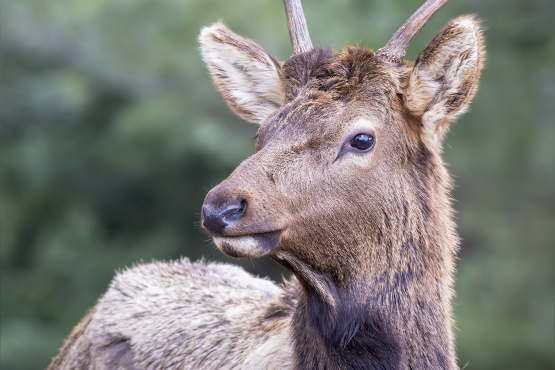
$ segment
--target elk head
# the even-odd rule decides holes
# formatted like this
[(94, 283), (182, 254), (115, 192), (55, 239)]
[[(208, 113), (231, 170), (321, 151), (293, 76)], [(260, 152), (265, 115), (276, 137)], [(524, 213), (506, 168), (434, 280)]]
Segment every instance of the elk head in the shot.
[[(217, 88), (230, 108), (242, 118), (260, 125), (257, 135), (256, 153), (245, 161), (224, 181), (208, 193), (203, 206), (202, 226), (224, 253), (232, 257), (251, 258), (267, 254), (294, 272), (302, 283), (329, 298), (329, 284), (339, 287), (368, 275), (384, 273), (393, 266), (427, 262), (417, 253), (402, 260), (403, 252), (409, 242), (421, 249), (432, 259), (442, 255), (435, 243), (425, 239), (454, 241), (447, 193), (449, 180), (440, 156), (442, 140), (449, 123), (465, 110), (476, 92), (484, 55), (481, 32), (477, 21), (470, 16), (460, 17), (448, 23), (419, 55), (414, 64), (400, 61), (409, 42), (427, 21), (446, 1), (428, 0), (403, 26), (386, 46), (376, 53), (365, 48), (349, 47), (341, 53), (312, 47), (299, 3), (285, 2), (294, 55), (283, 63), (254, 42), (236, 35), (221, 23), (203, 29), (200, 36), (202, 54)], [(445, 220), (447, 227), (437, 227)]]

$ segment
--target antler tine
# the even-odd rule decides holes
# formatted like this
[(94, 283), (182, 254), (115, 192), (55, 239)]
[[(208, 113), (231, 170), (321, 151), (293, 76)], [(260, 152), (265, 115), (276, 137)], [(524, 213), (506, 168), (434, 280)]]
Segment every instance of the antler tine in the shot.
[(403, 25), (393, 36), (384, 47), (378, 50), (376, 54), (391, 63), (399, 64), (412, 40), (437, 11), (438, 11), (450, 0), (427, 0)]
[(311, 50), (313, 47), (309, 34), (300, 0), (284, 0), (284, 4), (287, 18), (288, 28), (293, 51), (293, 55)]

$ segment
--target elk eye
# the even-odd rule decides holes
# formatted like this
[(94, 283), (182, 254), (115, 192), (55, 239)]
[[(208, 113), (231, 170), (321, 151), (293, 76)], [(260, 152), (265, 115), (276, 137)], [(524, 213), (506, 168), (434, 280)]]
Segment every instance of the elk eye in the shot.
[(362, 151), (366, 151), (373, 147), (374, 143), (374, 138), (372, 135), (368, 134), (358, 134), (352, 139), (350, 144), (354, 148)]

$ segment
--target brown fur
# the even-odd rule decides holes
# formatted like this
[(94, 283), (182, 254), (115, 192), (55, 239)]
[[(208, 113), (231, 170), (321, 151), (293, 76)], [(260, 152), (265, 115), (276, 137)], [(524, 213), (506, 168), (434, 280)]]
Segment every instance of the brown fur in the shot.
[[(160, 267), (138, 267), (119, 277), (117, 281), (143, 281), (140, 290), (157, 287), (157, 300), (173, 304), (205, 285), (228, 302), (222, 305), (212, 298), (205, 303), (209, 310), (200, 309), (196, 294), (185, 300), (193, 312), (186, 320), (210, 323), (218, 315), (241, 310), (244, 322), (228, 322), (207, 335), (213, 345), (208, 350), (212, 362), (203, 368), (251, 368), (251, 362), (236, 362), (250, 352), (253, 335), (269, 341), (258, 368), (271, 368), (272, 352), (287, 360), (291, 354), (295, 369), (457, 369), (451, 315), (454, 260), (458, 244), (449, 196), (450, 179), (441, 157), (441, 141), (449, 123), (466, 109), (476, 90), (484, 56), (480, 27), (470, 16), (451, 21), (419, 56), (414, 64), (391, 65), (367, 49), (350, 47), (340, 54), (319, 48), (294, 56), (282, 65), (259, 47), (227, 30), (221, 23), (202, 31), (201, 39), (204, 57), (220, 92), (232, 109), (240, 115), (261, 124), (257, 137), (257, 152), (238, 167), (231, 176), (207, 195), (205, 205), (217, 208), (242, 200), (247, 205), (241, 219), (214, 234), (216, 243), (225, 253), (235, 257), (254, 257), (265, 254), (292, 271), (296, 278), (278, 293), (265, 284), (254, 300), (243, 301), (222, 290), (224, 275), (190, 275), (197, 267), (186, 264), (163, 274), (165, 283), (157, 284)], [(197, 345), (201, 347), (202, 331), (188, 330), (165, 356), (148, 353), (148, 348), (169, 346), (147, 331), (126, 331), (129, 324), (168, 327), (164, 320), (184, 322), (181, 318), (130, 317), (114, 319), (101, 313), (124, 308), (132, 313), (143, 300), (137, 298), (127, 305), (113, 299), (114, 285), (96, 308), (88, 341), (108, 332), (128, 344), (135, 368), (164, 368), (146, 364), (162, 364), (172, 360), (195, 365), (186, 368), (199, 368)], [(226, 327), (237, 329), (247, 344), (224, 355), (218, 344), (227, 340)], [(374, 148), (364, 153), (350, 150), (350, 139), (360, 132), (375, 136)], [(279, 242), (268, 247), (262, 241), (279, 234)], [(57, 365), (67, 360), (57, 358), (50, 369), (69, 368)], [(236, 64), (225, 62), (232, 47)], [(74, 351), (87, 350), (86, 342), (74, 345)], [(67, 343), (58, 357), (70, 357)], [(266, 79), (262, 87), (252, 85), (262, 76)], [(154, 302), (151, 314), (163, 304)], [(222, 356), (233, 359), (232, 363), (221, 362)], [(242, 277), (256, 286), (256, 278)], [(235, 330), (227, 334), (237, 339)]]

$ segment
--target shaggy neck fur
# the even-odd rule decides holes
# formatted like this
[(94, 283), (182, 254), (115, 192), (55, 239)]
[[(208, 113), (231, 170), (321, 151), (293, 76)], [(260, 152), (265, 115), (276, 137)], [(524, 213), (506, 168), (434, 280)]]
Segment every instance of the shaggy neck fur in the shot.
[[(297, 365), (301, 369), (457, 369), (456, 363), (451, 318), (452, 277), (454, 270), (454, 255), (457, 249), (458, 239), (454, 231), (447, 192), (449, 181), (444, 167), (437, 158), (420, 160), (420, 165), (427, 168), (415, 168), (414, 179), (421, 202), (416, 206), (400, 201), (397, 212), (384, 216), (383, 224), (385, 228), (376, 232), (375, 244), (367, 246), (376, 250), (376, 259), (369, 262), (363, 276), (351, 276), (348, 284), (336, 284), (331, 277), (315, 272), (319, 277), (306, 279), (306, 274), (289, 265), (301, 282), (297, 308), (293, 316), (292, 326)], [(422, 180), (418, 173), (433, 173), (432, 177)], [(312, 282), (317, 279), (319, 283), (317, 288)], [(325, 294), (321, 294), (324, 285)]]
[[(406, 292), (414, 290), (417, 283), (416, 273), (413, 277), (398, 276), (397, 285), (383, 284), (383, 277), (367, 283), (369, 296), (366, 304), (357, 303), (357, 296), (361, 292), (336, 290), (335, 295), (337, 306), (332, 308), (317, 292), (308, 287), (302, 295), (293, 318), (296, 360), (299, 369), (455, 369), (455, 362), (449, 316), (443, 306), (441, 296), (446, 293), (439, 289), (433, 292), (416, 291), (413, 297), (403, 297), (397, 292)], [(381, 286), (377, 290), (371, 286)]]

